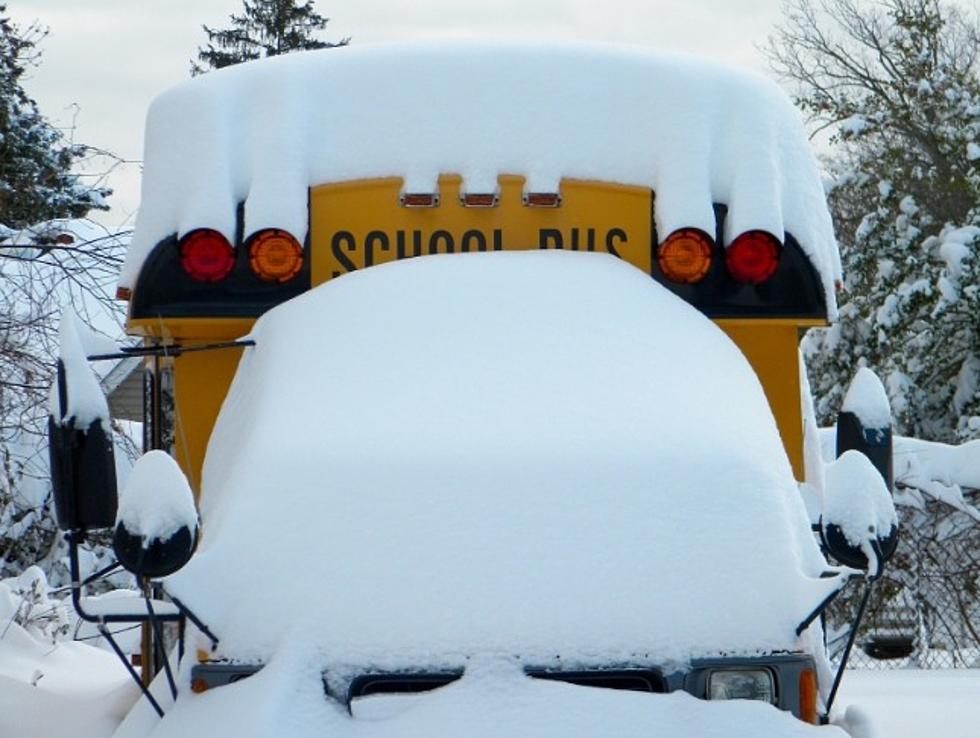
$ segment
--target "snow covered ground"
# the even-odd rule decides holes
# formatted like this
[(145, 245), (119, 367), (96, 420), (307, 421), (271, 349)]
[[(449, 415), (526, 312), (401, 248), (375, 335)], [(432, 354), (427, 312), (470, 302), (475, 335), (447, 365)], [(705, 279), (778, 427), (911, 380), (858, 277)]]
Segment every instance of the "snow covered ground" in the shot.
[(838, 706), (857, 705), (873, 720), (876, 738), (977, 738), (980, 734), (980, 669), (926, 671), (911, 669), (888, 671), (852, 670), (845, 675), (838, 700)]

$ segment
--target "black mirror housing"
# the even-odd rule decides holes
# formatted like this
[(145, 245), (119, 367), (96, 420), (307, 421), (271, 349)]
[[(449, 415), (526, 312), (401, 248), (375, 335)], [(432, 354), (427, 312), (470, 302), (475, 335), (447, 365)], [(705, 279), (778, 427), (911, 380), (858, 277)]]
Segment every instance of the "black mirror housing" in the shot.
[[(863, 550), (849, 542), (840, 526), (821, 520), (820, 529), (820, 536), (823, 547), (836, 561), (845, 566), (865, 571), (871, 570), (873, 562), (869, 561)], [(889, 560), (896, 550), (898, 542), (898, 527), (894, 526), (885, 536), (877, 538), (878, 568)]]
[(113, 527), (118, 506), (116, 473), (111, 432), (107, 430), (107, 420), (99, 418), (92, 420), (87, 428), (76, 427), (76, 416), (64, 417), (65, 410), (68, 406), (68, 380), (64, 361), (58, 359), (54, 390), (58, 404), (51, 411), (61, 416), (50, 415), (48, 424), (50, 469), (57, 525), (63, 530), (87, 530)]
[(893, 440), (891, 427), (875, 428), (866, 428), (855, 413), (844, 410), (838, 414), (836, 430), (836, 456), (839, 457), (849, 450), (857, 450), (866, 456), (882, 476), (889, 490), (893, 489), (894, 482), (893, 459)]
[(83, 530), (110, 528), (114, 525), (117, 505), (117, 487), (114, 457), (111, 437), (103, 428), (100, 421), (94, 421), (87, 430), (75, 428), (73, 422), (63, 425), (56, 423), (53, 417), (49, 417), (49, 449), (52, 485), (57, 523), (62, 530)]
[(142, 536), (132, 533), (120, 522), (115, 529), (113, 539), (114, 552), (119, 563), (128, 571), (141, 577), (160, 578), (174, 573), (183, 567), (192, 557), (198, 541), (197, 530), (192, 530), (186, 526), (182, 526), (169, 538), (165, 540), (155, 539), (145, 542)]

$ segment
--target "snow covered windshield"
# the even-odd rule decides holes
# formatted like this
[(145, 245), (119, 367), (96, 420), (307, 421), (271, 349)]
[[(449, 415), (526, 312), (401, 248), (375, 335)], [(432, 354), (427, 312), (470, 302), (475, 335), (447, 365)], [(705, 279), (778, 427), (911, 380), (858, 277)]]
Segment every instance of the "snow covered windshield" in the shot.
[(167, 583), (219, 635), (223, 654), (265, 661), (291, 634), (312, 642), (326, 664), (394, 668), (455, 663), (475, 652), (518, 654), (526, 662), (605, 663), (640, 659), (663, 664), (698, 656), (800, 649), (793, 629), (829, 590), (818, 574), (826, 566), (816, 549), (776, 427), (757, 379), (739, 350), (714, 324), (636, 269), (607, 255), (561, 252), (502, 252), (423, 257), (362, 270), (334, 280), (271, 310), (257, 323), (211, 437), (202, 477), (202, 545), (195, 559)]
[(120, 279), (121, 287), (132, 287), (149, 252), (165, 237), (207, 227), (234, 239), (238, 206), (244, 202), (244, 235), (266, 228), (286, 229), (302, 244), (308, 230), (308, 188), (322, 184), (378, 177), (402, 177), (406, 192), (435, 192), (439, 174), (461, 174), (465, 192), (494, 192), (500, 174), (523, 175), (527, 192), (558, 192), (561, 179), (595, 180), (650, 188), (656, 193), (655, 224), (662, 238), (682, 227), (715, 233), (714, 202), (727, 205), (724, 241), (751, 230), (793, 234), (820, 275), (830, 316), (835, 314), (833, 282), (840, 276), (839, 258), (816, 164), (797, 111), (777, 85), (748, 73), (694, 59), (622, 47), (427, 42), (423, 45), (362, 46), (288, 55), (211, 72), (172, 89), (157, 98), (148, 113), (142, 200), (130, 251)]

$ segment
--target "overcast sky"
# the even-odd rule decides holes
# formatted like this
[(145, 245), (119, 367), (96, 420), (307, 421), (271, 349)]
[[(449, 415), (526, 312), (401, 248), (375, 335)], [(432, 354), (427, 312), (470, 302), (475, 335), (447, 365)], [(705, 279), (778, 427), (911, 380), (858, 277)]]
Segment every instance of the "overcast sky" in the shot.
[[(35, 20), (49, 27), (40, 68), (32, 72), (26, 89), (38, 102), (43, 113), (59, 125), (75, 124), (75, 139), (136, 163), (142, 157), (143, 120), (149, 103), (158, 92), (189, 77), (189, 63), (206, 39), (201, 24), (224, 27), (230, 13), (241, 11), (242, 0), (7, 0), (8, 12), (21, 26)], [(763, 43), (780, 15), (781, 0), (453, 0), (317, 0), (317, 11), (331, 19), (325, 37), (332, 41), (348, 35), (356, 45), (439, 37), (482, 36), (531, 39), (571, 39), (638, 44), (705, 55), (766, 72), (766, 65), (754, 45)], [(101, 220), (112, 226), (130, 224), (139, 202), (139, 170), (136, 164), (113, 171), (110, 184), (117, 192), (110, 200), (113, 211)]]

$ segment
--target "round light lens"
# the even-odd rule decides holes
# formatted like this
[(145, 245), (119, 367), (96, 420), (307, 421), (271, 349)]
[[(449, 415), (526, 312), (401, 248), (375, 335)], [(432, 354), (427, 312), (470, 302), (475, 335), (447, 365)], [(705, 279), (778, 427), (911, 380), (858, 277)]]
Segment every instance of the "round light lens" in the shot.
[(726, 250), (726, 265), (731, 276), (737, 281), (745, 283), (759, 284), (769, 279), (776, 272), (782, 247), (778, 239), (767, 232), (757, 230), (744, 233), (737, 237)]
[(713, 240), (701, 230), (692, 228), (684, 228), (674, 232), (658, 247), (657, 254), (659, 267), (666, 278), (674, 282), (688, 284), (695, 283), (703, 279), (710, 269), (713, 249)]
[(231, 271), (235, 263), (234, 249), (225, 237), (217, 231), (209, 229), (197, 229), (185, 235), (180, 241), (180, 253), (181, 265), (186, 274), (196, 281), (213, 283), (225, 279)]
[(266, 281), (283, 283), (291, 279), (300, 272), (303, 262), (303, 255), (301, 247), (292, 235), (282, 229), (268, 229), (256, 233), (249, 241), (249, 261), (251, 269), (257, 276)]

